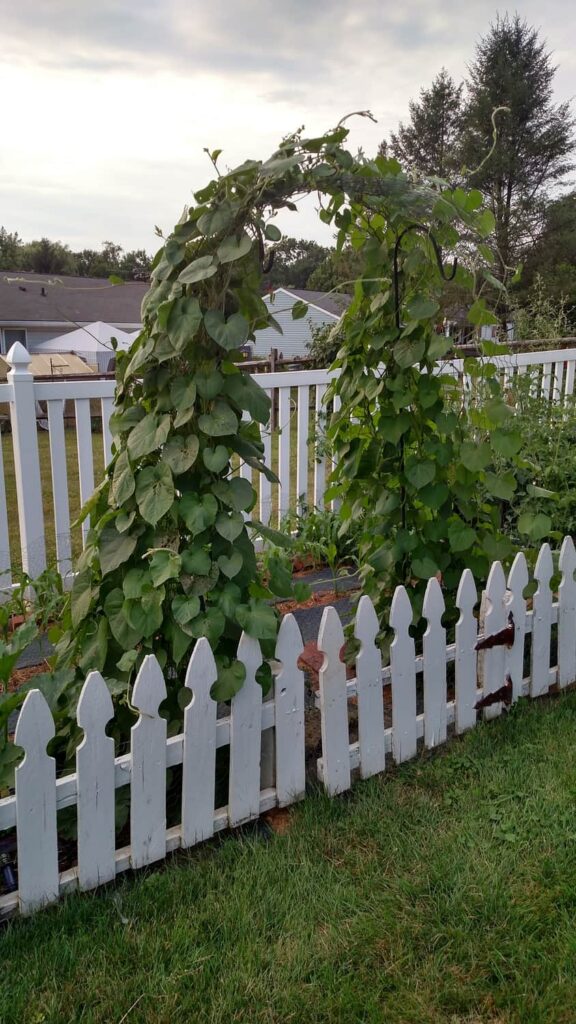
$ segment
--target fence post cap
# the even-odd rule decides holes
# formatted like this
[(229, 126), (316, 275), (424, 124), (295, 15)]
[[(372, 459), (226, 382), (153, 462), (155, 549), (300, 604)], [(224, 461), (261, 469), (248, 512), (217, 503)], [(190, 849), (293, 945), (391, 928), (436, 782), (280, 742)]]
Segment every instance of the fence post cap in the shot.
[(21, 342), (15, 342), (11, 347), (5, 358), (11, 367), (10, 373), (29, 373), (28, 368), (31, 361), (31, 356), (28, 350), (23, 346)]

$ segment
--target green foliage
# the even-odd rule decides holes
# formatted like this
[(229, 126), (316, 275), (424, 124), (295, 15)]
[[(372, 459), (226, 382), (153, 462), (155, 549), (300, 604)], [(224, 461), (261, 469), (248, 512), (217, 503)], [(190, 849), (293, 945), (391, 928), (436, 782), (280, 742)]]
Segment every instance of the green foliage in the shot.
[(75, 276), (87, 276), (107, 278), (114, 277), (120, 280), (147, 280), (150, 274), (151, 260), (144, 250), (124, 251), (122, 247), (110, 241), (104, 241), (99, 251), (90, 249), (74, 252), (67, 245), (45, 238), (28, 243), (24, 243), (17, 232), (11, 233), (1, 226), (0, 231), (0, 270), (29, 271), (44, 274), (67, 274)]
[(269, 218), (279, 207), (292, 205), (291, 196), (318, 189), (340, 208), (346, 194), (363, 195), (368, 172), (378, 206), (385, 210), (387, 199), (409, 211), (422, 206), (422, 190), (414, 193), (407, 179), (388, 174), (386, 168), (357, 161), (342, 147), (348, 130), (342, 126), (320, 139), (305, 140), (299, 133), (285, 140), (269, 162), (250, 161), (215, 179), (199, 192), (154, 259), (151, 287), (143, 303), (143, 330), (127, 354), (118, 353), (116, 407), (110, 424), (114, 453), (104, 481), (81, 513), (91, 526), (65, 615), (55, 663), (57, 672), (69, 679), (66, 697), (58, 706), (58, 734), (53, 748), (65, 761), (73, 752), (78, 735), (72, 718), (83, 677), (91, 669), (102, 670), (116, 702), (113, 735), (120, 741), (133, 721), (129, 698), (131, 685), (144, 655), (153, 652), (164, 669), (168, 690), (166, 709), (170, 730), (178, 729), (182, 719), (181, 691), (186, 664), (198, 637), (209, 637), (219, 672), (213, 695), (228, 700), (244, 680), (235, 654), (242, 629), (262, 642), (264, 653), (272, 655), (277, 622), (271, 606), (275, 578), (265, 586), (259, 574), (253, 544), (254, 533), (267, 531), (245, 517), (257, 499), (251, 484), (236, 477), (239, 460), (273, 478), (265, 464), (259, 426), (269, 418), (269, 399), (237, 363), (239, 347), (270, 322), (269, 311), (261, 296), (265, 238), (273, 240), (279, 235)]
[(514, 302), (512, 306), (512, 315), (514, 326), (514, 340), (536, 340), (557, 339), (569, 335), (571, 327), (564, 297), (560, 295), (550, 293), (542, 277), (537, 273), (533, 282), (521, 301)]
[(320, 369), (330, 367), (336, 358), (341, 345), (341, 337), (339, 324), (314, 325), (311, 330), (312, 340), (307, 345), (308, 358), (312, 361), (312, 367)]
[[(487, 34), (477, 44), (476, 57), (470, 68), (462, 143), (463, 159), (471, 171), (467, 180), (479, 189), (490, 203), (496, 218), (496, 231), (491, 247), (494, 253), (496, 278), (504, 281), (525, 251), (530, 249), (541, 228), (542, 203), (553, 185), (565, 176), (572, 166), (571, 156), (574, 146), (574, 120), (569, 103), (553, 104), (553, 81), (556, 69), (537, 31), (516, 15), (497, 18)], [(498, 132), (493, 150), (493, 110), (504, 107), (497, 117)]]
[(463, 85), (456, 85), (444, 67), (433, 81), (429, 89), (421, 89), (419, 102), (409, 101), (410, 123), (400, 125), (397, 133), (392, 133), (390, 144), (381, 143), (380, 154), (385, 156), (390, 152), (400, 163), (422, 175), (435, 175), (444, 179), (455, 172), (460, 164), (459, 153), (463, 103), (462, 99)]
[[(349, 217), (333, 206), (334, 220), (341, 234), (351, 234), (366, 257), (366, 273), (355, 285), (354, 299), (341, 324), (342, 345), (335, 365), (341, 372), (331, 385), (328, 399), (338, 396), (341, 404), (327, 431), (337, 461), (327, 499), (340, 498), (343, 533), (363, 522), (358, 544), (362, 588), (373, 598), (381, 620), (386, 616), (395, 585), (405, 583), (418, 616), (428, 578), (437, 574), (445, 584), (447, 599), (453, 599), (462, 569), (470, 566), (479, 580), (485, 579), (491, 560), (510, 555), (514, 547), (501, 530), (502, 503), (516, 486), (512, 474), (500, 479), (494, 471), (504, 446), (512, 453), (518, 443), (512, 412), (504, 401), (491, 364), (486, 359), (471, 361), (466, 371), (474, 375), (474, 393), (466, 405), (453, 378), (433, 372), (448, 341), (437, 335), (435, 327), (442, 281), (427, 233), (432, 230), (445, 253), (458, 245), (462, 235), (485, 237), (487, 221), (474, 193), (442, 189), (441, 218), (435, 219), (441, 205), (437, 202), (421, 229), (405, 233), (399, 255), (401, 274), (401, 303), (396, 311), (395, 292), (389, 274), (397, 239), (413, 220), (400, 209), (375, 212), (352, 202)], [(472, 317), (479, 326), (485, 319), (482, 299), (475, 300)], [(457, 275), (462, 286), (471, 289), (472, 277), (462, 268)], [(380, 160), (376, 167), (392, 166)]]
[(55, 626), (62, 612), (64, 597), (61, 577), (57, 570), (52, 568), (46, 570), (33, 581), (25, 572), (20, 574), (10, 595), (0, 606), (0, 798), (13, 783), (14, 768), (21, 754), (8, 740), (8, 721), (11, 714), (21, 706), (29, 689), (42, 683), (38, 676), (15, 690), (9, 690), (8, 685), (12, 674), (23, 652), (51, 626), (50, 638), (55, 639), (57, 630)]
[(548, 399), (531, 395), (532, 376), (529, 372), (514, 381), (513, 400), (518, 404), (517, 426), (522, 442), (514, 473), (517, 485), (504, 508), (504, 527), (514, 542), (534, 549), (534, 554), (542, 541), (559, 542), (567, 534), (576, 535), (576, 399), (572, 396), (563, 403), (551, 403)]
[(310, 278), (319, 266), (323, 265), (329, 255), (330, 250), (316, 242), (309, 240), (287, 237), (274, 240), (271, 236), (270, 231), (276, 225), (269, 225), (265, 237), (274, 242), (269, 251), (268, 260), (272, 259), (272, 265), (264, 276), (264, 283), (267, 288), (283, 286), (301, 289), (315, 286), (310, 283)]

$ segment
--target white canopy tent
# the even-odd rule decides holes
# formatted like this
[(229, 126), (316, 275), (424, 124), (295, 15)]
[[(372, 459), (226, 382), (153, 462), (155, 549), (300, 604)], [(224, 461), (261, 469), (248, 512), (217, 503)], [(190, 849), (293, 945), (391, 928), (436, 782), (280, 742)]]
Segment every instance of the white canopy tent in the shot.
[(119, 350), (128, 350), (136, 335), (125, 332), (109, 324), (99, 321), (40, 343), (35, 348), (35, 352), (42, 355), (52, 353), (73, 353), (79, 356), (90, 365), (95, 366), (102, 372), (106, 371), (110, 362), (114, 357), (114, 350), (111, 339), (116, 338)]

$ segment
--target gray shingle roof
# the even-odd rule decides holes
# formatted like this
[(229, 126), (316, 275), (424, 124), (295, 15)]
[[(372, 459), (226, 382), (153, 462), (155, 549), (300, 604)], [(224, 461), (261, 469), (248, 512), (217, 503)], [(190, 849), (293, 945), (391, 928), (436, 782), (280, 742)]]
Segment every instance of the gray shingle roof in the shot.
[(0, 276), (0, 323), (15, 324), (37, 321), (42, 322), (56, 322), (89, 323), (100, 321), (115, 324), (139, 324), (141, 320), (141, 304), (149, 285), (144, 282), (127, 282), (121, 285), (113, 285), (106, 279), (1, 271)]
[(351, 302), (351, 296), (344, 293), (333, 293), (327, 294), (320, 291), (307, 290), (290, 288), (286, 287), (284, 290), (296, 296), (304, 302), (310, 303), (315, 305), (338, 317), (340, 317)]

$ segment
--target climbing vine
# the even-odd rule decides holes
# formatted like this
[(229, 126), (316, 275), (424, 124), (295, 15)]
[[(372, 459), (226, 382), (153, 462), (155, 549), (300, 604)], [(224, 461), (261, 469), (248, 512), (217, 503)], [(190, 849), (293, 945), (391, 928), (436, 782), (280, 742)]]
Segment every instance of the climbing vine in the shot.
[[(278, 623), (270, 600), (275, 590), (274, 576), (263, 580), (255, 557), (254, 538), (269, 533), (254, 517), (256, 490), (237, 473), (240, 462), (273, 479), (264, 461), (260, 429), (269, 419), (269, 398), (238, 364), (239, 349), (259, 329), (276, 324), (261, 296), (261, 277), (267, 261), (267, 244), (281, 238), (273, 219), (278, 208), (294, 209), (298, 196), (316, 191), (323, 202), (320, 219), (337, 227), (339, 246), (347, 241), (364, 252), (366, 269), (344, 323), (344, 342), (338, 361), (342, 373), (333, 390), (343, 404), (330, 429), (339, 458), (332, 493), (342, 499), (343, 527), (361, 513), (365, 524), (361, 548), (364, 583), (378, 597), (393, 580), (420, 580), (440, 570), (451, 583), (456, 556), (489, 557), (501, 541), (488, 497), (498, 493), (487, 472), (492, 446), (464, 439), (462, 412), (453, 411), (442, 395), (443, 382), (430, 371), (449, 343), (434, 331), (440, 278), (429, 236), (430, 228), (446, 251), (459, 243), (458, 224), (470, 233), (486, 234), (492, 226), (478, 193), (451, 192), (441, 183), (415, 185), (393, 160), (355, 158), (345, 147), (348, 129), (344, 123), (324, 136), (308, 140), (299, 132), (285, 139), (269, 161), (248, 161), (232, 171), (220, 172), (219, 150), (210, 154), (216, 176), (194, 199), (154, 259), (151, 286), (143, 304), (143, 329), (128, 354), (117, 353), (116, 409), (111, 422), (113, 457), (103, 482), (81, 514), (90, 519), (90, 531), (79, 563), (56, 656), (59, 691), (60, 739), (69, 754), (76, 742), (71, 715), (85, 673), (101, 669), (116, 701), (116, 735), (124, 735), (131, 722), (130, 685), (145, 654), (154, 653), (166, 673), (170, 729), (181, 723), (184, 666), (198, 637), (210, 639), (219, 672), (214, 696), (227, 700), (242, 686), (245, 672), (235, 653), (242, 630), (260, 640), (265, 654), (271, 655)], [(478, 429), (485, 432), (496, 422), (491, 444), (500, 450), (513, 447), (505, 427), (506, 409), (491, 379), (492, 407), (479, 413)], [(402, 278), (400, 308), (391, 281), (391, 256), (399, 235), (416, 221), (425, 228), (405, 235), (400, 256)], [(479, 322), (485, 316), (480, 299), (472, 309)], [(270, 681), (268, 664), (259, 671), (263, 687)]]

